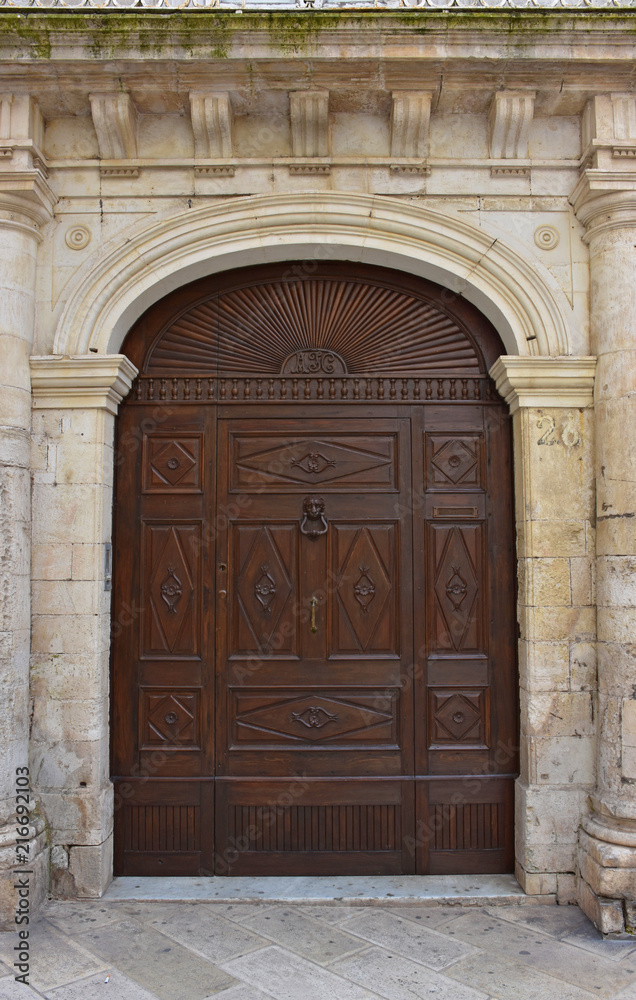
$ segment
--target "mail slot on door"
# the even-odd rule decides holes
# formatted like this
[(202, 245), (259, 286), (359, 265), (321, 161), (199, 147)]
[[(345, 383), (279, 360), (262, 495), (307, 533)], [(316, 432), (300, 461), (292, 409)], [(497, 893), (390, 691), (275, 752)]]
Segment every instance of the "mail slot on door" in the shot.
[(454, 520), (468, 520), (483, 519), (485, 515), (485, 494), (468, 494), (464, 493), (460, 495), (443, 495), (427, 496), (425, 504), (425, 515), (427, 519)]

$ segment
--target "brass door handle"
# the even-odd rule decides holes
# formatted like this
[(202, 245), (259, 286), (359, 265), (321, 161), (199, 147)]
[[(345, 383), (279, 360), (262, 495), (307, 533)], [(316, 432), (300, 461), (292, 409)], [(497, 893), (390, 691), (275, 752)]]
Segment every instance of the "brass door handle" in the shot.
[(311, 600), (311, 629), (312, 633), (317, 633), (318, 628), (316, 624), (316, 608), (318, 601), (314, 595)]

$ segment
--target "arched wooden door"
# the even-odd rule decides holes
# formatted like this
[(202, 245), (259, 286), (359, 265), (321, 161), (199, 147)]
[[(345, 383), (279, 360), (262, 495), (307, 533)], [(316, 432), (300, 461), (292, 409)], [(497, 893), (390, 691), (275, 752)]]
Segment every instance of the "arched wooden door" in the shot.
[(513, 782), (518, 769), (510, 419), (486, 372), (502, 349), (495, 331), (475, 309), (438, 286), (397, 272), (353, 264), (308, 262), (254, 268), (213, 276), (181, 289), (150, 309), (130, 333), (123, 348), (141, 372), (118, 417), (113, 626), (112, 766), (116, 792), (116, 872), (122, 874), (357, 874), (496, 872), (512, 870)]

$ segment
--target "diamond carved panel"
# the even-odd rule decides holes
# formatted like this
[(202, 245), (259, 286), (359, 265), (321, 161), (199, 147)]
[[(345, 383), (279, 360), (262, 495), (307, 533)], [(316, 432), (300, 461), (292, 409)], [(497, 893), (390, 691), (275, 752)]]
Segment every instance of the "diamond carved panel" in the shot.
[(479, 571), (475, 564), (478, 559), (481, 526), (440, 528), (434, 525), (432, 530), (435, 543), (435, 552), (438, 557), (435, 572), (434, 592), (436, 601), (436, 627), (435, 644), (438, 648), (459, 650), (478, 647), (480, 631)]
[(374, 640), (381, 624), (386, 617), (387, 607), (392, 590), (391, 578), (373, 538), (374, 529), (365, 527), (357, 529), (339, 575), (336, 590), (339, 609), (349, 627), (350, 633), (359, 651), (367, 651), (375, 645)]
[(348, 435), (290, 440), (288, 435), (279, 440), (275, 435), (259, 436), (235, 436), (232, 443), (233, 467), (233, 489), (253, 488), (255, 484), (279, 488), (281, 484), (296, 485), (299, 489), (326, 484), (347, 484), (370, 488), (393, 488), (395, 477), (395, 441), (393, 436)]
[(256, 531), (250, 548), (241, 568), (237, 581), (237, 598), (241, 619), (248, 629), (251, 640), (246, 646), (267, 653), (271, 647), (273, 637), (279, 625), (293, 590), (292, 582), (283, 558), (274, 538), (273, 529), (262, 527)]
[(202, 440), (200, 435), (175, 438), (158, 435), (146, 435), (144, 442), (144, 493), (186, 493), (201, 492), (201, 468)]
[(199, 706), (198, 693), (191, 691), (155, 691), (143, 690), (139, 693), (141, 698), (140, 715), (140, 749), (160, 747), (173, 750), (199, 748)]
[(391, 743), (395, 741), (396, 719), (396, 695), (384, 691), (360, 695), (352, 694), (348, 697), (329, 696), (324, 693), (301, 694), (286, 698), (265, 694), (234, 692), (235, 710), (235, 741), (239, 745), (277, 742), (308, 743), (313, 744), (346, 740)]
[(487, 745), (488, 720), (487, 715), (487, 690), (470, 690), (458, 691), (450, 689), (429, 690), (430, 715), (429, 719), (430, 747), (449, 745), (484, 749)]
[(146, 574), (149, 579), (147, 590), (148, 606), (145, 610), (144, 651), (146, 655), (172, 654), (197, 655), (199, 646), (198, 627), (199, 618), (196, 597), (198, 571), (199, 527), (190, 525), (151, 525), (145, 524), (146, 541), (144, 557)]
[(482, 442), (481, 435), (466, 435), (450, 437), (443, 437), (436, 435), (427, 435), (427, 464), (429, 488), (439, 488), (452, 489), (460, 487), (480, 488), (482, 484), (481, 464)]

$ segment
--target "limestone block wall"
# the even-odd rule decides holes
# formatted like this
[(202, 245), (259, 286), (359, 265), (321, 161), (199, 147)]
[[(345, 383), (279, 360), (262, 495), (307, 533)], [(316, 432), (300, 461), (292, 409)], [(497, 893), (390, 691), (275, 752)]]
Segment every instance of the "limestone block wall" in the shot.
[[(32, 638), (31, 692), (33, 700), (30, 769), (58, 848), (52, 859), (52, 888), (55, 893), (70, 891), (65, 880), (66, 869), (71, 873), (73, 889), (81, 894), (98, 895), (108, 883), (108, 859), (111, 853), (112, 811), (109, 774), (108, 721), (110, 618), (110, 595), (104, 586), (104, 543), (110, 539), (113, 463), (113, 416), (100, 409), (34, 410), (32, 440), (33, 496), (33, 560), (32, 591), (35, 611)], [(97, 853), (103, 859), (94, 867), (89, 862), (91, 846), (107, 845)]]
[(593, 477), (594, 427), (592, 409), (522, 408), (515, 415), (515, 436), (525, 460), (516, 463), (516, 482), (519, 570), (520, 678), (522, 761), (518, 790), (517, 839), (518, 876), (527, 891), (559, 891), (559, 897), (573, 896), (579, 819), (585, 811), (587, 794), (595, 781), (596, 616), (595, 593), (594, 481)]

